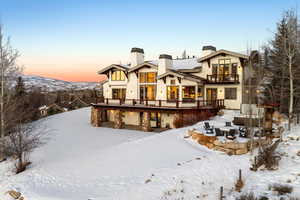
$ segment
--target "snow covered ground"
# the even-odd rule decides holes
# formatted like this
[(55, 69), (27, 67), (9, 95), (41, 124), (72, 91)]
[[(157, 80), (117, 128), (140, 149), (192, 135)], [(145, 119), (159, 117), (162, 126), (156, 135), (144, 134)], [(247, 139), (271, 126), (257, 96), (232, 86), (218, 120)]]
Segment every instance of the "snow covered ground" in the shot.
[[(0, 163), (0, 200), (9, 199), (6, 191), (12, 189), (20, 191), (26, 199), (35, 200), (61, 199), (84, 200), (135, 200), (178, 199), (182, 197), (189, 200), (196, 199), (214, 200), (218, 198), (220, 185), (224, 187), (224, 193), (227, 199), (232, 199), (238, 194), (232, 191), (238, 174), (238, 170), (242, 169), (246, 184), (243, 191), (250, 191), (255, 190), (257, 194), (264, 193), (270, 183), (288, 183), (293, 185), (295, 194), (300, 195), (300, 156), (295, 155), (300, 148), (300, 142), (295, 139), (300, 136), (300, 127), (285, 137), (286, 141), (279, 146), (280, 151), (288, 153), (280, 161), (280, 169), (276, 171), (265, 171), (253, 172), (249, 171), (251, 155), (247, 154), (242, 156), (229, 156), (220, 152), (210, 150), (195, 143), (190, 139), (183, 139), (187, 129), (203, 127), (203, 121), (191, 127), (171, 130), (160, 133), (147, 133), (139, 131), (92, 127), (89, 123), (90, 115), (90, 108), (85, 108), (52, 116), (44, 122), (52, 131), (47, 144), (34, 151), (31, 157), (33, 163), (29, 169), (19, 175), (13, 175), (11, 171), (13, 167), (12, 161), (7, 161)], [(235, 111), (227, 111), (225, 116), (216, 118), (210, 122), (216, 125), (232, 119)]]

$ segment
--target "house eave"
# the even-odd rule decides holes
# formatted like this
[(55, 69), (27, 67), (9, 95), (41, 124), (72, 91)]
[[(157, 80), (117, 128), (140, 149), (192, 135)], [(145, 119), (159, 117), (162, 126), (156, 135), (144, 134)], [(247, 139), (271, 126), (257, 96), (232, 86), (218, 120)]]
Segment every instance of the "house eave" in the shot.
[(237, 57), (244, 59), (248, 59), (248, 56), (243, 54), (230, 51), (222, 49), (220, 50), (219, 50), (208, 55), (198, 59), (197, 61), (200, 62), (202, 62), (217, 56), (221, 54), (225, 54)]
[(122, 71), (128, 71), (128, 68), (118, 65), (114, 64), (110, 65), (102, 69), (97, 72), (99, 74), (104, 74), (108, 71), (114, 68), (115, 68)]

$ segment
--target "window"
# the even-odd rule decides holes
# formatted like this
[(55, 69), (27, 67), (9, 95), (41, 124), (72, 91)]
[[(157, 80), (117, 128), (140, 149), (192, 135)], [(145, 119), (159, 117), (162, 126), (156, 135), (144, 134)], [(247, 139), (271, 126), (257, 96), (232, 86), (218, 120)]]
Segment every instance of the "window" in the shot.
[(125, 99), (126, 97), (126, 89), (120, 88), (116, 88), (118, 89), (112, 89), (112, 98), (115, 99)]
[(237, 74), (237, 63), (233, 63), (232, 65), (231, 72), (233, 74)]
[(145, 100), (155, 100), (156, 98), (156, 86), (154, 85), (144, 85), (140, 86), (140, 99)]
[(125, 79), (125, 73), (122, 71), (115, 71), (112, 73), (112, 77), (111, 80), (114, 81), (124, 81)]
[(203, 88), (200, 86), (198, 86), (197, 97), (200, 98), (198, 97), (203, 97)]
[(175, 85), (176, 84), (175, 80), (170, 80), (171, 85)]
[(225, 88), (225, 99), (233, 100), (237, 99), (237, 88)]
[(182, 89), (182, 100), (185, 101), (191, 101), (195, 100), (195, 86), (183, 86)]
[(139, 82), (142, 83), (156, 83), (156, 72), (143, 72), (139, 73)]
[(167, 86), (167, 100), (169, 101), (173, 101), (178, 99), (179, 95), (179, 90), (178, 86)]
[(218, 64), (212, 64), (212, 74), (217, 74)]

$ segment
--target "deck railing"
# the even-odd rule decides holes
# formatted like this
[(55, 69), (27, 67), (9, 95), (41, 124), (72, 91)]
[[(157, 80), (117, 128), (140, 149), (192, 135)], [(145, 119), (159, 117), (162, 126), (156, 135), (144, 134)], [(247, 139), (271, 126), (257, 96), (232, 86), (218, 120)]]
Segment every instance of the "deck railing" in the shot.
[(237, 74), (214, 74), (210, 75), (207, 75), (207, 83), (239, 83), (239, 75)]
[(198, 108), (207, 107), (220, 108), (224, 108), (224, 99), (210, 100), (201, 100), (189, 101), (171, 100), (173, 101), (165, 100), (153, 100), (133, 99), (122, 99), (102, 98), (97, 98), (95, 103), (97, 104), (106, 105), (116, 105), (144, 107), (144, 106), (149, 107), (153, 107), (180, 108)]

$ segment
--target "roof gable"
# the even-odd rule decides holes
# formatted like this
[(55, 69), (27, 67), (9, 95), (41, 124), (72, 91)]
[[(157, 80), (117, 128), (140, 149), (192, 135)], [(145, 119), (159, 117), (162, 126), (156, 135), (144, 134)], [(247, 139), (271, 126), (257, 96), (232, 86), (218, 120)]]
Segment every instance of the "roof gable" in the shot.
[(165, 73), (158, 76), (158, 79), (160, 79), (164, 78), (168, 76), (173, 76), (184, 79), (192, 81), (199, 83), (201, 83), (206, 80), (205, 79), (200, 77), (184, 73), (179, 72), (174, 70), (170, 70)]
[(111, 64), (113, 65), (110, 65), (98, 71), (98, 74), (102, 74), (105, 73), (110, 70), (114, 68), (122, 71), (128, 71), (128, 68), (124, 66), (115, 64)]
[(221, 54), (224, 54), (233, 56), (238, 57), (244, 59), (248, 59), (248, 56), (246, 55), (234, 52), (225, 50), (224, 49), (220, 49), (222, 50), (219, 50), (208, 55), (200, 58), (199, 57), (198, 62), (202, 62), (206, 60), (210, 59), (217, 56)]
[(145, 63), (142, 63), (136, 66), (129, 69), (128, 72), (132, 72), (140, 69), (144, 67), (148, 67), (156, 69), (158, 69), (158, 66), (154, 64), (147, 62), (143, 62)]

